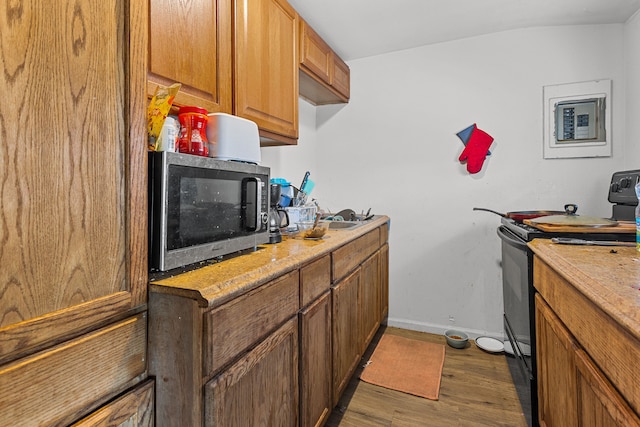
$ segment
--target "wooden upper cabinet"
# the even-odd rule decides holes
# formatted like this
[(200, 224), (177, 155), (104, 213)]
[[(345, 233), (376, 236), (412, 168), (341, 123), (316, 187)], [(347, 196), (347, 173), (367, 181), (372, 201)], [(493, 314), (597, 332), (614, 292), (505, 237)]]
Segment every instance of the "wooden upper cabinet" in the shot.
[(232, 83), (231, 0), (206, 0), (202, 1), (190, 0), (181, 1), (163, 0), (149, 0), (150, 22), (148, 94), (153, 95), (158, 85), (167, 86), (179, 81), (182, 85), (174, 103), (178, 105), (195, 105), (206, 109), (210, 112), (232, 112)]
[(333, 71), (331, 83), (333, 88), (348, 100), (350, 97), (350, 70), (347, 64), (340, 58), (334, 53), (333, 58)]
[(312, 103), (318, 105), (348, 102), (350, 95), (350, 71), (348, 66), (314, 30), (300, 17), (299, 32), (300, 60), (300, 95)]
[(300, 65), (326, 82), (331, 83), (332, 67), (332, 50), (328, 44), (302, 19), (300, 19), (300, 30), (299, 34), (300, 42)]
[(2, 186), (0, 212), (0, 364), (77, 335), (146, 302), (147, 264), (145, 253), (147, 248), (146, 113), (145, 105), (147, 6), (136, 1), (110, 0), (98, 1), (78, 0), (71, 9), (65, 0), (52, 0), (44, 3), (24, 3), (0, 34), (3, 50), (0, 90), (3, 96), (0, 118), (2, 124)]
[(258, 124), (263, 145), (282, 144), (296, 144), (298, 136), (298, 66), (297, 45), (298, 15), (286, 0), (237, 0), (235, 4), (234, 17), (234, 114), (252, 120)]

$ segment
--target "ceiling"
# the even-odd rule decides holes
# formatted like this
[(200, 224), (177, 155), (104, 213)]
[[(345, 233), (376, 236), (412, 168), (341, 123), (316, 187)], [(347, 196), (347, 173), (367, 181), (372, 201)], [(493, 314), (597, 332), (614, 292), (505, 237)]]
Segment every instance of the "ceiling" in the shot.
[(640, 0), (288, 0), (298, 12), (338, 54), (345, 61), (431, 44), (513, 29), (542, 26), (624, 23), (640, 8)]

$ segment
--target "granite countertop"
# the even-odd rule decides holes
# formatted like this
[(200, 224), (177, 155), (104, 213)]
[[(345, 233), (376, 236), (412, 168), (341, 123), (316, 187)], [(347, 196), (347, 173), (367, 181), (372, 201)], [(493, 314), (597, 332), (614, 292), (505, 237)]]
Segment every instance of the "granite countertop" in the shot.
[(250, 290), (300, 267), (313, 259), (329, 253), (349, 242), (389, 222), (389, 217), (382, 215), (378, 215), (353, 229), (329, 230), (321, 240), (307, 240), (299, 238), (285, 238), (281, 243), (260, 245), (256, 250), (214, 263), (205, 263), (199, 268), (173, 275), (160, 275), (155, 279), (152, 275), (149, 287), (150, 292), (173, 294), (196, 300), (202, 307), (214, 307), (232, 299)]
[(548, 239), (536, 239), (529, 243), (529, 247), (533, 250), (535, 254), (550, 266), (577, 289), (633, 335), (640, 340), (640, 254), (635, 247), (611, 246), (592, 246), (555, 244)]

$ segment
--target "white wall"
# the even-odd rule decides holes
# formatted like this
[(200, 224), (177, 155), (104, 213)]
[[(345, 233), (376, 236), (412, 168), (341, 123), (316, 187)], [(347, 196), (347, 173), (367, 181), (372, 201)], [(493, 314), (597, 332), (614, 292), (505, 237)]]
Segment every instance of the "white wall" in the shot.
[[(502, 335), (501, 247), (496, 232), (500, 217), (489, 213), (472, 211), (474, 205), (504, 211), (539, 209), (561, 209), (566, 202), (579, 204), (579, 213), (609, 217), (611, 208), (606, 199), (611, 172), (625, 168), (624, 88), (625, 78), (624, 51), (637, 50), (638, 42), (623, 44), (625, 26), (619, 25), (540, 28), (511, 31), (403, 51), (351, 61), (351, 102), (347, 105), (313, 107), (302, 102), (300, 117), (313, 127), (309, 114), (316, 110), (316, 132), (309, 131), (310, 142), (301, 134), (299, 147), (263, 148), (263, 163), (273, 168), (272, 176), (283, 175), (299, 181), (305, 168), (296, 163), (307, 161), (317, 184), (314, 194), (323, 206), (334, 211), (348, 207), (358, 211), (368, 209), (391, 216), (390, 243), (390, 325), (439, 333), (453, 325), (474, 334)], [(591, 80), (602, 78), (613, 79), (613, 154), (612, 158), (542, 160), (542, 86)], [(471, 176), (457, 160), (464, 146), (455, 134), (474, 122), (496, 139), (481, 173)], [(634, 68), (640, 61), (636, 55)]]
[(626, 136), (627, 156), (625, 160), (625, 169), (636, 169), (640, 168), (640, 126), (638, 125), (640, 121), (640, 10), (629, 20), (625, 26), (624, 35), (625, 57), (626, 103), (625, 115), (626, 119), (626, 128), (627, 132)]

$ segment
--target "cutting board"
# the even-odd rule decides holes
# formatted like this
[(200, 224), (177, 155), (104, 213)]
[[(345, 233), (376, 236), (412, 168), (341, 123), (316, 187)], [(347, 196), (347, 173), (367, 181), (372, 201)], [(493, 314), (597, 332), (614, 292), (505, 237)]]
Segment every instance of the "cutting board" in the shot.
[(636, 227), (635, 222), (619, 221), (617, 226), (605, 226), (601, 227), (585, 226), (558, 225), (535, 223), (527, 219), (522, 222), (526, 224), (545, 232), (556, 232), (560, 233), (564, 232), (579, 233), (636, 233)]

